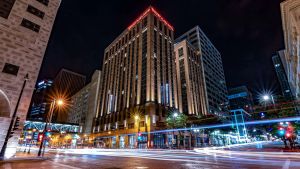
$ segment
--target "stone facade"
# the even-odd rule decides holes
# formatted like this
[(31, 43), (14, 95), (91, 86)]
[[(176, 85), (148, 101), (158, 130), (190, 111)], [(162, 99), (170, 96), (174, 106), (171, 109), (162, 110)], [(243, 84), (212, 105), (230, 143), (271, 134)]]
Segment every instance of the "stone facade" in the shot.
[(225, 115), (222, 112), (226, 111), (226, 105), (228, 101), (226, 97), (227, 95), (227, 90), (221, 55), (220, 53), (210, 40), (201, 29), (199, 26), (196, 26), (191, 29), (177, 38), (176, 38), (175, 42), (179, 42), (185, 39), (190, 42), (190, 43), (195, 49), (199, 51), (199, 54), (202, 71), (199, 75), (203, 84), (203, 88), (204, 93), (202, 96), (204, 100), (202, 105), (206, 105), (206, 110), (203, 110), (202, 114), (216, 115), (220, 117)]
[[(24, 80), (24, 76), (28, 73), (29, 75), (29, 79), (23, 93), (17, 113), (17, 116), (21, 118), (21, 126), (26, 117), (31, 98), (41, 65), (47, 45), (58, 8), (60, 4), (60, 0), (53, 0), (49, 1), (43, 0), (8, 0), (0, 3), (1, 7), (0, 14), (0, 102), (1, 100), (0, 111), (2, 116), (0, 122), (1, 129), (0, 144), (2, 146), (7, 130), (10, 118), (15, 108)], [(10, 139), (6, 153), (12, 155), (15, 150), (15, 146), (18, 140), (19, 132), (15, 132), (15, 136)], [(2, 100), (6, 100), (3, 103)]]
[(187, 40), (182, 40), (174, 45), (174, 49), (176, 61), (176, 66), (177, 80), (179, 100), (179, 111), (185, 113), (189, 115), (199, 115), (197, 116), (207, 115), (207, 106), (205, 98), (204, 79), (203, 81), (204, 75), (203, 71), (201, 64), (199, 51), (194, 48)]
[(282, 24), (284, 36), (285, 46), (285, 60), (282, 62), (285, 63), (284, 67), (287, 74), (288, 81), (289, 83), (294, 96), (298, 99), (299, 99), (300, 95), (300, 1), (298, 0), (287, 0), (281, 3)]

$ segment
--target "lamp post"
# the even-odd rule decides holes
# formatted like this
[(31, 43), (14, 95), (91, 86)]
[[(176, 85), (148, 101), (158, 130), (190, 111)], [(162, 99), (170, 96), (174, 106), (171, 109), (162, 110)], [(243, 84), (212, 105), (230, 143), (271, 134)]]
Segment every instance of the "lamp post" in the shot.
[(140, 119), (138, 115), (137, 116), (136, 114), (135, 119), (138, 124), (138, 129), (137, 136), (138, 134), (137, 141), (137, 148), (139, 148), (139, 141), (140, 127), (140, 120), (139, 122)]
[(17, 101), (15, 109), (11, 118), (10, 124), (4, 141), (0, 154), (0, 159), (4, 159), (4, 157), (7, 146), (8, 141), (10, 137), (10, 135), (12, 131), (13, 126), (16, 116), (20, 101), (25, 87), (28, 80), (29, 80), (29, 76), (27, 73), (24, 78), (24, 80), (21, 90), (20, 94)]
[[(175, 138), (174, 132), (176, 120), (177, 116), (178, 118), (178, 114), (176, 111), (173, 115), (173, 131), (172, 142), (172, 146), (170, 147), (174, 147), (173, 146), (176, 142), (175, 143), (175, 139), (174, 136)], [(173, 144), (173, 142), (174, 142), (174, 143)]]
[(58, 106), (62, 106), (63, 105), (63, 101), (61, 99), (57, 100), (55, 99), (51, 102), (49, 112), (47, 113), (47, 117), (46, 119), (44, 128), (42, 134), (42, 138), (39, 149), (38, 154), (38, 156), (41, 156), (43, 146), (44, 146), (45, 137), (45, 133), (47, 129), (48, 125), (48, 123), (50, 124), (52, 120), (52, 117), (56, 103)]

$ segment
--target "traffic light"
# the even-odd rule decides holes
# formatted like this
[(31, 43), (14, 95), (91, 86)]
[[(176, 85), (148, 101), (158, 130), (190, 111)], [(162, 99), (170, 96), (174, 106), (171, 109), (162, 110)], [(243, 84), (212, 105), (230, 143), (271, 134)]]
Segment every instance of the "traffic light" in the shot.
[(138, 133), (138, 141), (141, 141), (142, 140), (141, 133)]
[(50, 135), (50, 132), (46, 132), (45, 135), (47, 137), (51, 136)]
[(281, 129), (283, 130), (279, 130), (278, 133), (281, 137), (282, 136), (285, 134), (285, 130)]
[(39, 133), (38, 137), (38, 141), (41, 142), (43, 138), (43, 133)]
[(265, 112), (260, 112), (260, 114), (261, 118), (265, 118)]

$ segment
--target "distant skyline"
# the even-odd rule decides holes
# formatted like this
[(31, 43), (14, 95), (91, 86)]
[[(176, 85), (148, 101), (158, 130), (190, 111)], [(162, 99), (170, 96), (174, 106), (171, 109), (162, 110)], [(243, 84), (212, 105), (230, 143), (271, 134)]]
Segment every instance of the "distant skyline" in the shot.
[(155, 8), (175, 27), (175, 38), (179, 36), (196, 25), (198, 25), (208, 37), (221, 54), (222, 58), (226, 81), (228, 88), (243, 85), (245, 85), (256, 95), (258, 91), (267, 90), (280, 91), (280, 89), (272, 62), (271, 57), (275, 52), (284, 48), (280, 9), (280, 3), (282, 0), (228, 0), (184, 1), (174, 0), (170, 1), (166, 0), (155, 1), (137, 0), (107, 1), (90, 1), (88, 3), (78, 0), (62, 1), (44, 59), (41, 71), (39, 76), (39, 80), (46, 78), (53, 78), (61, 68), (66, 68), (81, 74), (85, 75), (90, 78), (95, 69), (101, 69), (104, 49), (151, 4)]

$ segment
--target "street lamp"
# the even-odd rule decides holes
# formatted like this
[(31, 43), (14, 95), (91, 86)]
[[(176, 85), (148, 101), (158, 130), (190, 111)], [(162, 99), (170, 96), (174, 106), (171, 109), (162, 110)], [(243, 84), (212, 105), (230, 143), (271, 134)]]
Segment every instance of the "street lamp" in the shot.
[(137, 148), (139, 148), (139, 144), (140, 130), (140, 120), (139, 122), (140, 118), (138, 115), (134, 115), (136, 116), (134, 117), (136, 122), (137, 122), (138, 126), (137, 139)]
[(58, 99), (60, 100), (57, 100), (57, 105), (62, 106), (64, 103), (62, 99)]
[(273, 96), (268, 94), (266, 94), (262, 96), (263, 101), (266, 102), (267, 102), (271, 100), (273, 104), (275, 104)]
[(172, 143), (172, 148), (173, 146), (176, 142), (175, 141), (175, 137), (174, 139), (175, 135), (174, 132), (176, 120), (177, 116), (178, 118), (178, 114), (176, 111), (173, 115), (173, 130)]
[(48, 125), (48, 123), (50, 124), (52, 120), (52, 117), (56, 103), (58, 106), (62, 106), (64, 105), (64, 101), (61, 99), (55, 99), (51, 102), (49, 112), (48, 111), (47, 115), (44, 128), (42, 132), (42, 138), (39, 149), (38, 154), (38, 156), (41, 156), (43, 146), (44, 146), (45, 137), (45, 133), (47, 129)]

